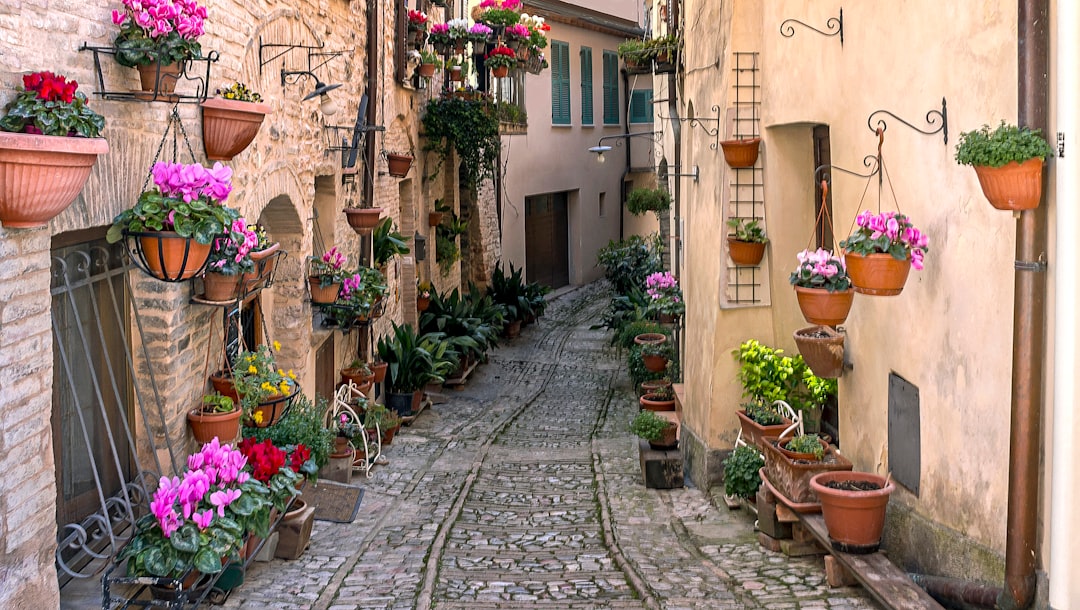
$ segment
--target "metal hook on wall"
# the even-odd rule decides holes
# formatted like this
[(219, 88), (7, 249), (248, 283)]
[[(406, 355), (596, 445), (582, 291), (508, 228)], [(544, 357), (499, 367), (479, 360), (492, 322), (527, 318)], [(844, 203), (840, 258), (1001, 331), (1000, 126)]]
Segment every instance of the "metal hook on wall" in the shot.
[(790, 38), (794, 36), (795, 30), (792, 24), (797, 24), (824, 36), (830, 37), (838, 35), (842, 47), (844, 42), (843, 27), (843, 10), (841, 6), (839, 17), (830, 17), (825, 24), (826, 30), (820, 30), (801, 21), (794, 19), (787, 19), (782, 22), (780, 28), (780, 34), (786, 38)]
[(946, 98), (943, 97), (941, 103), (941, 110), (932, 109), (926, 113), (925, 120), (929, 126), (937, 125), (939, 118), (941, 122), (940, 126), (931, 131), (921, 129), (901, 118), (895, 114), (887, 110), (876, 110), (869, 115), (867, 121), (867, 125), (870, 130), (875, 133), (879, 130), (884, 131), (888, 128), (884, 119), (878, 119), (876, 128), (873, 123), (875, 115), (882, 114), (887, 115), (914, 130), (925, 135), (932, 135), (942, 132), (945, 146), (948, 142), (948, 120)]
[[(712, 137), (713, 141), (709, 146), (710, 150), (718, 150), (719, 134), (719, 128), (721, 119), (719, 115), (720, 109), (718, 105), (713, 105), (711, 109), (716, 115), (715, 117), (697, 117), (693, 118), (673, 117), (669, 117), (659, 116), (663, 120), (676, 120), (680, 122), (689, 122), (690, 127), (699, 127), (706, 132), (706, 134)], [(703, 123), (706, 122), (714, 123), (716, 127), (710, 128)]]

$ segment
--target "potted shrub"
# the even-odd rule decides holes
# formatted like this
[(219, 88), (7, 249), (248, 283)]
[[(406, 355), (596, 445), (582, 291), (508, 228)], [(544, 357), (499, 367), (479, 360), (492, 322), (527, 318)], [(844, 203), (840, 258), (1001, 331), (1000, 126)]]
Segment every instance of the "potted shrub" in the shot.
[(357, 235), (369, 235), (373, 229), (378, 223), (383, 211), (383, 208), (369, 208), (347, 207), (343, 211), (346, 215), (347, 222)]
[(244, 83), (236, 82), (229, 86), (215, 90), (217, 97), (206, 100), (200, 104), (202, 111), (202, 136), (207, 158), (211, 160), (230, 160), (248, 147), (257, 134), (266, 115), (271, 112), (271, 107), (263, 103), (260, 94), (249, 89)]
[(390, 445), (394, 436), (400, 428), (402, 421), (399, 415), (395, 412), (380, 404), (372, 404), (367, 409), (364, 416), (364, 427), (368, 430), (379, 430), (381, 435), (381, 445), (384, 446)]
[(770, 405), (775, 408), (777, 401), (783, 401), (796, 412), (806, 412), (814, 407), (813, 397), (807, 383), (809, 371), (801, 356), (787, 356), (782, 349), (772, 348), (752, 339), (741, 344), (739, 348), (733, 352), (740, 365), (737, 377), (743, 387), (743, 396), (750, 401)]
[(675, 411), (675, 395), (669, 382), (667, 385), (661, 385), (640, 397), (639, 402), (641, 409), (652, 411)]
[(406, 243), (406, 238), (395, 230), (392, 218), (388, 217), (379, 222), (374, 229), (372, 234), (373, 250), (373, 258), (376, 267), (384, 267), (393, 257), (408, 254), (410, 250)]
[(853, 472), (827, 472), (816, 475), (810, 481), (811, 488), (820, 501), (824, 520), (829, 533), (830, 543), (834, 549), (849, 553), (872, 553), (878, 549), (883, 530), (888, 502), (894, 486), (887, 478), (874, 473)]
[(528, 297), (522, 269), (515, 269), (511, 262), (509, 275), (504, 273), (499, 262), (492, 273), (488, 294), (496, 304), (504, 309), (506, 326), (503, 333), (509, 338), (515, 338), (519, 335), (523, 321), (528, 315), (532, 314), (531, 304)]
[(501, 37), (507, 27), (518, 23), (520, 19), (520, 0), (493, 0), (483, 2), (474, 16), (474, 20), (488, 25), (491, 29), (491, 36), (497, 39)]
[(724, 472), (724, 487), (726, 496), (750, 499), (754, 497), (761, 484), (759, 472), (764, 465), (764, 459), (760, 452), (752, 445), (741, 445), (736, 447), (723, 462)]
[(341, 285), (346, 273), (343, 267), (347, 259), (335, 246), (318, 258), (310, 258), (308, 279), (311, 302), (315, 304), (326, 304), (336, 302)]
[(844, 249), (848, 274), (856, 292), (877, 296), (897, 296), (902, 291), (911, 267), (921, 271), (929, 237), (913, 225), (906, 215), (891, 211), (877, 214), (867, 210), (860, 213), (855, 220), (857, 228), (848, 238), (840, 242), (840, 247)]
[(508, 47), (500, 45), (496, 47), (485, 56), (485, 66), (491, 70), (494, 78), (502, 78), (507, 76), (510, 68), (517, 65), (517, 58), (515, 52)]
[(822, 461), (829, 444), (814, 433), (809, 433), (780, 438), (776, 445), (783, 454), (793, 460), (816, 461)]
[(240, 217), (239, 212), (223, 205), (232, 189), (232, 170), (217, 161), (210, 170), (199, 164), (156, 162), (152, 169), (154, 188), (141, 194), (135, 206), (117, 215), (106, 236), (109, 243), (115, 243), (126, 237), (134, 239), (135, 253), (142, 269), (155, 278), (171, 282), (189, 279), (202, 271), (209, 257), (213, 241)]
[(792, 426), (792, 421), (779, 413), (773, 405), (754, 400), (743, 404), (743, 408), (735, 412), (739, 418), (742, 434), (747, 443), (759, 447), (766, 442), (765, 438), (774, 438), (779, 436), (786, 430)]
[(408, 153), (396, 152), (386, 152), (388, 172), (392, 177), (402, 178), (406, 177), (410, 170), (414, 159), (412, 155)]
[(236, 406), (231, 398), (216, 392), (203, 396), (201, 405), (188, 412), (187, 417), (189, 426), (196, 441), (200, 443), (207, 443), (216, 438), (222, 442), (229, 442), (236, 438), (240, 425), (241, 410)]
[(824, 378), (835, 378), (840, 376), (843, 371), (844, 344), (845, 336), (829, 326), (818, 325), (794, 331), (793, 337), (803, 359), (816, 376)]
[(121, 29), (114, 41), (116, 62), (127, 67), (137, 67), (143, 91), (155, 91), (159, 94), (170, 94), (183, 71), (185, 62), (201, 55), (201, 47), (197, 40), (202, 34), (207, 10), (196, 2), (173, 3), (162, 0), (141, 1), (137, 0), (123, 0), (124, 11), (112, 11), (112, 22)]
[(275, 364), (274, 353), (280, 351), (280, 344), (276, 340), (271, 347), (264, 343), (251, 350), (244, 350), (239, 352), (233, 362), (233, 376), (235, 388), (246, 415), (245, 425), (264, 427), (276, 424), (284, 414), (292, 397), (297, 393), (296, 374), (291, 370), (286, 371)]
[(636, 188), (629, 193), (626, 202), (626, 209), (632, 214), (638, 216), (642, 215), (648, 212), (654, 212), (659, 219), (661, 214), (670, 210), (671, 198), (666, 189), (660, 188)]
[(23, 89), (7, 104), (5, 117), (0, 118), (0, 172), (5, 178), (0, 184), (0, 220), (6, 228), (28, 228), (41, 227), (69, 206), (82, 189), (98, 156), (108, 152), (110, 146), (100, 135), (105, 123), (104, 118), (87, 107), (85, 94), (77, 91), (78, 83), (49, 72), (37, 72), (23, 76)]
[(1042, 168), (1045, 158), (1053, 154), (1052, 149), (1043, 137), (1041, 131), (1007, 124), (1003, 121), (993, 132), (987, 124), (978, 130), (961, 133), (955, 156), (957, 163), (973, 166), (984, 194), (993, 207), (1002, 210), (1024, 210), (1038, 207), (1042, 193)]
[(413, 410), (413, 395), (424, 387), (428, 381), (434, 378), (432, 371), (434, 364), (431, 353), (421, 345), (421, 341), (413, 327), (407, 324), (398, 326), (395, 322), (389, 334), (380, 338), (377, 344), (377, 351), (380, 359), (388, 365), (386, 376), (387, 389), (386, 406), (403, 416), (411, 415)]
[(732, 168), (746, 168), (753, 167), (756, 163), (759, 153), (759, 145), (762, 138), (756, 137), (749, 138), (740, 138), (721, 141), (720, 143), (726, 163)]
[(797, 255), (799, 264), (789, 277), (789, 282), (793, 285), (799, 306), (805, 319), (809, 322), (822, 325), (835, 326), (843, 323), (849, 314), (853, 299), (854, 293), (844, 260), (834, 255), (832, 251), (818, 248), (816, 251), (804, 250)]
[(647, 441), (652, 449), (663, 450), (670, 449), (677, 446), (677, 436), (678, 424), (659, 415), (652, 411), (642, 410), (635, 416), (630, 425), (630, 432)]
[(672, 323), (685, 313), (685, 303), (677, 279), (668, 271), (652, 273), (645, 280), (646, 294), (649, 298), (648, 303), (648, 312), (654, 315), (662, 322)]
[(626, 66), (627, 71), (632, 74), (646, 73), (650, 71), (648, 52), (647, 53), (645, 41), (637, 39), (628, 39), (618, 45), (617, 50), (618, 56), (623, 59)]
[(758, 219), (733, 218), (727, 221), (727, 225), (732, 229), (733, 233), (727, 236), (730, 259), (737, 265), (746, 266), (756, 266), (760, 263), (764, 255), (766, 245), (768, 241), (764, 229), (760, 227)]

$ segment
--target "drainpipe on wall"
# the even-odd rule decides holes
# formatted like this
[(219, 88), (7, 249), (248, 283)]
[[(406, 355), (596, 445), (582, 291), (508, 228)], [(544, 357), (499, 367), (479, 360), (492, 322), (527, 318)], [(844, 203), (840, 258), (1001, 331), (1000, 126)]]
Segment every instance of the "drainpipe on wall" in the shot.
[[(377, 124), (377, 100), (381, 99), (378, 89), (379, 55), (378, 34), (378, 21), (382, 16), (378, 10), (378, 0), (368, 0), (367, 11), (367, 92), (369, 101), (366, 120), (368, 125), (372, 126)], [(363, 197), (369, 205), (374, 205), (375, 131), (368, 131), (365, 135), (365, 158), (366, 172), (363, 177), (364, 185)]]
[(1080, 19), (1080, 7), (1075, 0), (1058, 0), (1056, 4), (1057, 32), (1057, 72), (1055, 77), (1057, 101), (1056, 131), (1070, 140), (1068, 155), (1056, 160), (1056, 201), (1066, 204), (1056, 206), (1055, 315), (1053, 450), (1051, 481), (1050, 540), (1049, 603), (1052, 608), (1080, 607), (1080, 586), (1068, 574), (1075, 574), (1080, 558), (1074, 541), (1080, 533), (1075, 521), (1075, 508), (1080, 499), (1080, 486), (1077, 481), (1076, 461), (1080, 455), (1076, 448), (1074, 434), (1079, 422), (1072, 406), (1078, 391), (1075, 373), (1077, 369), (1077, 327), (1076, 312), (1080, 307), (1075, 280), (1079, 272), (1080, 249), (1072, 232), (1080, 223), (1080, 210), (1073, 204), (1080, 195), (1080, 166), (1077, 147), (1078, 124), (1076, 110), (1080, 105), (1080, 82), (1075, 77), (1080, 66), (1080, 42), (1075, 35), (1075, 25)]
[[(625, 220), (625, 202), (628, 194), (626, 191), (626, 178), (630, 171), (631, 165), (631, 143), (628, 137), (625, 144), (626, 146), (626, 160), (619, 184), (620, 202), (619, 229), (619, 240), (622, 241), (625, 237), (624, 218)], [(629, 100), (631, 96), (628, 71), (624, 68), (620, 70), (622, 81), (624, 94), (623, 99)], [(625, 120), (624, 133), (630, 134), (629, 117), (628, 112)]]

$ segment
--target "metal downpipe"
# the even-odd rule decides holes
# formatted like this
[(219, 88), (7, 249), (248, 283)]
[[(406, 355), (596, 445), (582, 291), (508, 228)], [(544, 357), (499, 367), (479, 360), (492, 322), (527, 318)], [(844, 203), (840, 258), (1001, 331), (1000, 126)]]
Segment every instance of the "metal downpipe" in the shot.
[(908, 574), (909, 577), (932, 597), (947, 607), (953, 607), (957, 604), (965, 606), (975, 606), (983, 608), (995, 608), (998, 596), (1003, 592), (1001, 587), (976, 583), (959, 579), (918, 574)]
[[(1009, 462), (1009, 479), (1004, 590), (998, 599), (998, 606), (1006, 610), (1025, 608), (1031, 604), (1035, 590), (1037, 519), (1039, 477), (1041, 412), (1044, 401), (1043, 393), (1045, 337), (1047, 207), (1044, 202), (1037, 209), (1020, 212), (1016, 230), (1013, 331), (1011, 436)], [(1049, 19), (1048, 0), (1020, 0), (1018, 4), (1018, 124), (1047, 132), (1048, 120)]]

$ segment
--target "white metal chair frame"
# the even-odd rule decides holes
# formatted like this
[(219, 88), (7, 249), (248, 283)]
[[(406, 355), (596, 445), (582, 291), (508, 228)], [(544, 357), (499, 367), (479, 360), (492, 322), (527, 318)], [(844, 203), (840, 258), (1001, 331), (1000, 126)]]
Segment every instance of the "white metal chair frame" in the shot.
[(363, 420), (353, 408), (353, 401), (359, 398), (368, 399), (351, 380), (346, 384), (341, 385), (335, 394), (332, 410), (328, 412), (328, 421), (335, 424), (341, 421), (343, 415), (346, 422), (353, 422), (365, 431), (361, 436), (366, 457), (353, 463), (353, 471), (360, 471), (369, 479), (371, 470), (381, 456), (381, 443), (382, 433), (377, 421), (375, 425), (375, 438), (371, 440), (363, 424)]

